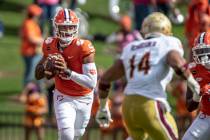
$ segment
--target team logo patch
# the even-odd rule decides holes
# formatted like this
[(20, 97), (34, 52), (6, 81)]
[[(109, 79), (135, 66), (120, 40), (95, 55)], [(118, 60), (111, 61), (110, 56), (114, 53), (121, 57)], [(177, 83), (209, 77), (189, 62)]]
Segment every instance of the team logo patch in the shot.
[(75, 56), (68, 56), (68, 59), (71, 59)]
[(64, 98), (62, 95), (57, 95), (57, 101), (62, 101)]
[(194, 79), (198, 82), (202, 81), (202, 79), (203, 78), (199, 77)]
[(90, 69), (89, 72), (91, 75), (95, 75), (97, 73), (95, 69)]
[(94, 49), (93, 45), (92, 44), (88, 44), (88, 46), (90, 49)]
[(94, 48), (92, 44), (88, 44), (88, 48), (90, 49), (90, 52), (94, 52)]
[(201, 119), (205, 119), (206, 117), (206, 115), (202, 113), (199, 115), (200, 120)]

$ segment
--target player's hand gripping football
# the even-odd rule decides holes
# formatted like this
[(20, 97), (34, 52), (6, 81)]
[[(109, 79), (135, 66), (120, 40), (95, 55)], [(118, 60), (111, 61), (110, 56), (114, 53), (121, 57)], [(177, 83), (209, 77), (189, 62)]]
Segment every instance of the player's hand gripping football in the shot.
[(112, 118), (111, 120), (111, 115), (110, 111), (108, 107), (103, 107), (105, 108), (100, 108), (97, 112), (96, 116), (96, 120), (100, 127), (107, 128), (108, 128), (111, 122), (113, 122)]
[(57, 59), (55, 61), (55, 68), (58, 72), (59, 70), (59, 73), (64, 73), (64, 72), (67, 68), (67, 64), (63, 57), (60, 55), (59, 55)]
[[(44, 74), (45, 72), (45, 77), (48, 79), (50, 79), (61, 72), (64, 68), (65, 70), (66, 64), (64, 59), (61, 54), (55, 53), (56, 54), (52, 54), (48, 56), (44, 64), (44, 70), (45, 68)], [(65, 63), (65, 64), (61, 64), (61, 63)]]

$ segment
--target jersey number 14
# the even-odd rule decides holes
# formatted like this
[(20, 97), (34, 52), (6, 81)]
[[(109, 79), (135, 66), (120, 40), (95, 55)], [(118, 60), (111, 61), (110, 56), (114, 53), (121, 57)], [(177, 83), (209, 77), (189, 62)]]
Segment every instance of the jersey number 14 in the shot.
[[(137, 66), (138, 66), (138, 70), (139, 72), (142, 71), (145, 73), (143, 74), (148, 74), (149, 68), (150, 70), (149, 60), (150, 56), (150, 52), (148, 52), (144, 54)], [(135, 61), (135, 57), (136, 57), (134, 54), (130, 60), (130, 68), (131, 66), (130, 71), (130, 78), (133, 78), (133, 74), (135, 67), (134, 63)]]

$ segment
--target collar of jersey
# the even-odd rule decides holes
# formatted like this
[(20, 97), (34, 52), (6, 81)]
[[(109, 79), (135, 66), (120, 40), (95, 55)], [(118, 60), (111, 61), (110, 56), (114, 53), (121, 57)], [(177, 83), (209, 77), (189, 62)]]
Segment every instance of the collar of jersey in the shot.
[(157, 32), (152, 32), (154, 33), (149, 33), (145, 35), (145, 39), (149, 39), (158, 37), (162, 36), (166, 36), (164, 34)]

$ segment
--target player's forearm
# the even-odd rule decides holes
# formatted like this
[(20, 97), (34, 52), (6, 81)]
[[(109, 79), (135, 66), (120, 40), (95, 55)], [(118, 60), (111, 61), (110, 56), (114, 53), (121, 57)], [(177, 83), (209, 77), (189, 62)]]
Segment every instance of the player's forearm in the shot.
[(167, 56), (167, 61), (170, 66), (175, 70), (176, 74), (182, 78), (183, 79), (187, 81), (187, 85), (189, 88), (193, 93), (194, 94), (193, 99), (194, 101), (199, 102), (200, 100), (199, 93), (200, 95), (200, 87), (196, 80), (193, 77), (187, 64), (186, 63), (185, 59), (181, 57), (181, 55), (176, 51), (171, 51)]
[(195, 95), (192, 90), (188, 87), (187, 89), (186, 96), (186, 106), (189, 112), (191, 112), (198, 108), (199, 102), (195, 101), (194, 97), (195, 99), (194, 95), (195, 97)]
[(78, 84), (82, 86), (90, 89), (94, 89), (96, 87), (97, 79), (97, 72), (96, 68), (95, 63), (86, 63), (88, 64), (83, 64), (82, 69), (83, 69), (83, 73), (81, 74), (76, 72), (69, 69), (64, 70), (64, 72), (67, 77), (65, 78), (61, 76), (61, 78), (68, 80), (71, 80)]
[(104, 73), (99, 82), (98, 88), (98, 92), (100, 101), (100, 108), (102, 109), (107, 107), (108, 97), (111, 86), (111, 83), (112, 81), (110, 77), (112, 76), (112, 74), (108, 69), (108, 71)]
[(84, 74), (80, 74), (73, 71), (71, 73), (70, 79), (80, 85), (86, 87), (90, 89), (94, 89), (96, 87), (97, 79), (97, 75), (95, 74), (96, 75)]
[(44, 78), (45, 74), (44, 73), (44, 65), (43, 64), (39, 64), (36, 66), (35, 73), (35, 77), (38, 81), (39, 80), (43, 78)]
[(103, 77), (102, 77), (99, 82), (98, 88), (99, 96), (100, 99), (104, 99), (108, 97), (109, 91), (110, 91), (111, 83), (103, 79)]
[(108, 97), (109, 92), (111, 87), (111, 82), (116, 80), (120, 78), (125, 75), (124, 70), (123, 64), (121, 60), (117, 60), (112, 67), (111, 67), (104, 73), (99, 82), (99, 89), (98, 89), (100, 101), (101, 101), (100, 107), (102, 108), (105, 107)]
[(101, 109), (106, 107), (107, 106), (108, 96), (110, 90), (111, 84), (110, 83), (103, 80), (103, 76), (99, 83), (98, 91), (100, 102), (100, 107)]
[(187, 79), (190, 74), (190, 72), (186, 64), (186, 60), (182, 57), (178, 51), (172, 50), (174, 51), (170, 51), (167, 56), (167, 63), (173, 68), (177, 75), (184, 79), (185, 80)]
[(200, 97), (199, 93), (200, 95), (200, 87), (196, 80), (194, 78), (187, 66), (183, 66), (181, 67), (177, 67), (176, 71), (175, 69), (177, 75), (178, 75), (183, 79), (187, 81), (187, 85), (188, 89), (192, 91), (193, 95), (192, 100), (195, 102), (200, 102), (201, 97)]

